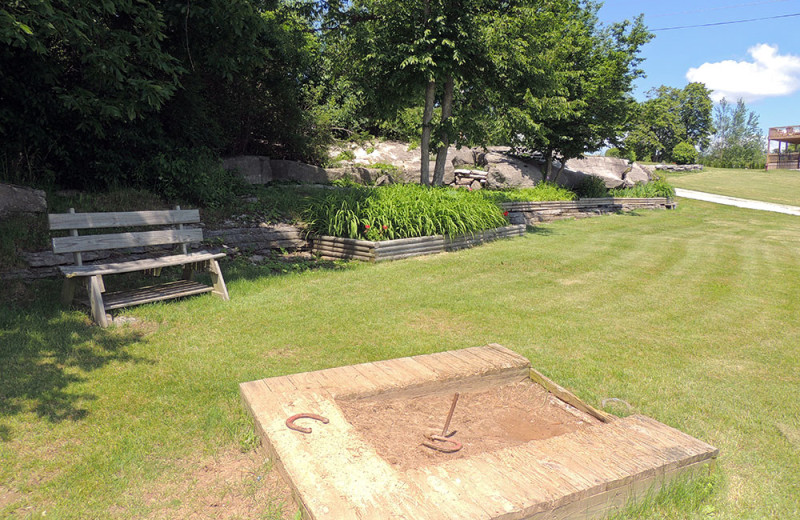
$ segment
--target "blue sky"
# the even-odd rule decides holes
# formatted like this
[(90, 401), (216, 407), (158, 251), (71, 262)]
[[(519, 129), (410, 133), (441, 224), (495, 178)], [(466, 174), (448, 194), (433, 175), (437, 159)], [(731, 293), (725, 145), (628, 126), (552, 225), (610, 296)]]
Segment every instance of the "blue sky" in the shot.
[(610, 22), (631, 19), (640, 13), (645, 14), (645, 23), (656, 37), (643, 48), (642, 56), (647, 59), (643, 65), (648, 77), (638, 80), (635, 96), (644, 100), (648, 89), (662, 85), (682, 88), (691, 81), (701, 81), (714, 90), (713, 98), (724, 96), (731, 102), (742, 96), (749, 108), (759, 115), (760, 124), (765, 134), (768, 127), (800, 124), (800, 16), (794, 16), (726, 25), (668, 30), (657, 29), (800, 14), (800, 0), (674, 0), (667, 2), (648, 0), (607, 0), (599, 13), (601, 21)]

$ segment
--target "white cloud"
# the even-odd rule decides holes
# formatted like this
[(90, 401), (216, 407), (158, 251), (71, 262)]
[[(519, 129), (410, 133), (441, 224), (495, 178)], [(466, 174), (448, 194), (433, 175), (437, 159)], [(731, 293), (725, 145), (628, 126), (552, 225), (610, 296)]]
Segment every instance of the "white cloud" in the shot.
[(730, 101), (735, 101), (741, 98), (748, 102), (757, 99), (790, 95), (800, 89), (800, 56), (788, 54), (782, 55), (778, 54), (778, 45), (758, 44), (747, 50), (753, 61), (737, 61), (729, 60), (713, 63), (705, 63), (696, 68), (690, 68), (685, 77), (691, 82), (701, 82), (714, 91), (711, 96), (714, 101), (719, 101), (724, 97)]

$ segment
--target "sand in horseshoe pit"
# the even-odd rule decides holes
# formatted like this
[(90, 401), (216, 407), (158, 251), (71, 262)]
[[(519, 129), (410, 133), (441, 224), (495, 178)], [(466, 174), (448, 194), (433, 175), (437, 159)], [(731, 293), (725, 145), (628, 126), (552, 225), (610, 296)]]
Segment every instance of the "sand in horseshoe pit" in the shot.
[(537, 384), (527, 381), (518, 383), (461, 392), (449, 429), (456, 432), (451, 438), (463, 444), (461, 451), (450, 454), (441, 453), (421, 445), (425, 434), (441, 434), (455, 392), (430, 394), (412, 398), (384, 396), (373, 398), (337, 401), (346, 418), (383, 459), (403, 470), (413, 469), (518, 445), (534, 440), (549, 438), (601, 423), (598, 420), (561, 401)]

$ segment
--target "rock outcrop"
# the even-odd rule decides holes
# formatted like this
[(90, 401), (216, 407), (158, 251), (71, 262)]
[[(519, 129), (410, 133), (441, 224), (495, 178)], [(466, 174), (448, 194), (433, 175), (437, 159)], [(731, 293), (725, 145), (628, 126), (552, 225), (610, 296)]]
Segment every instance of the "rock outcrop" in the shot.
[[(394, 141), (384, 141), (360, 145), (352, 144), (331, 148), (329, 157), (338, 167), (325, 168), (287, 160), (271, 160), (266, 157), (248, 156), (226, 159), (223, 164), (228, 169), (237, 168), (248, 182), (261, 184), (273, 181), (291, 181), (305, 183), (329, 183), (338, 179), (347, 178), (365, 184), (377, 184), (419, 182), (421, 161), (419, 148), (413, 149), (406, 143)], [(496, 188), (531, 187), (542, 181), (547, 163), (540, 155), (529, 158), (523, 158), (512, 154), (508, 147), (490, 147), (486, 150), (451, 147), (448, 151), (443, 184), (477, 188), (481, 187)], [(636, 163), (630, 164), (625, 159), (597, 156), (588, 156), (570, 160), (563, 167), (558, 161), (553, 164), (553, 175), (561, 169), (556, 182), (567, 187), (574, 187), (589, 175), (601, 177), (608, 188), (631, 186), (638, 182), (648, 182), (651, 178), (650, 172)], [(456, 178), (454, 171), (465, 166), (481, 168), (486, 174), (486, 178), (477, 183), (466, 183)], [(435, 163), (431, 159), (429, 166), (432, 175)], [(393, 171), (386, 170), (386, 166), (393, 167)]]
[(46, 195), (44, 191), (16, 185), (8, 184), (0, 184), (0, 217), (18, 213), (43, 213), (47, 211)]

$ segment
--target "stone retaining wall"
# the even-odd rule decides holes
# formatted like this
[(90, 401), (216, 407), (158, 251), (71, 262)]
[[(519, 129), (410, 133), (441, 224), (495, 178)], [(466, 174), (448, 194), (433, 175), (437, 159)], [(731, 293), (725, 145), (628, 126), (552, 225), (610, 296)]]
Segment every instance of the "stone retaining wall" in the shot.
[[(573, 201), (517, 202), (501, 204), (512, 226), (452, 239), (441, 237), (424, 237), (420, 239), (407, 239), (411, 243), (415, 240), (419, 241), (418, 247), (403, 251), (392, 251), (395, 244), (388, 242), (369, 242), (338, 248), (351, 255), (338, 257), (355, 258), (362, 255), (368, 260), (396, 259), (400, 254), (437, 252), (475, 245), (492, 239), (519, 234), (520, 225), (533, 225), (543, 222), (569, 218), (578, 218), (643, 209), (673, 209), (677, 204), (668, 198), (604, 198)], [(204, 231), (205, 243), (194, 248), (215, 251), (228, 251), (235, 249), (264, 254), (272, 250), (304, 251), (312, 249), (301, 228), (287, 224), (263, 224), (253, 227), (234, 227)], [(32, 253), (21, 253), (28, 267), (0, 271), (0, 280), (31, 280), (59, 276), (58, 266), (73, 264), (72, 254), (55, 255), (51, 250)], [(125, 255), (125, 259), (136, 259), (164, 255), (165, 248), (153, 247), (148, 249), (135, 248)], [(114, 253), (106, 251), (83, 253), (83, 260), (88, 263), (114, 259)], [(345, 241), (349, 239), (330, 239), (336, 241)], [(382, 249), (382, 253), (375, 252)]]
[[(301, 228), (287, 224), (261, 225), (257, 227), (238, 227), (204, 231), (205, 243), (192, 245), (193, 250), (201, 249), (216, 252), (225, 252), (236, 249), (249, 251), (255, 253), (267, 253), (272, 250), (284, 249), (289, 251), (308, 250), (309, 246)], [(24, 252), (20, 254), (28, 267), (0, 271), (0, 280), (32, 280), (59, 276), (59, 266), (73, 264), (73, 254), (55, 254), (51, 251), (40, 252)], [(147, 248), (139, 247), (130, 249), (123, 255), (125, 260), (133, 260), (161, 256), (171, 248), (155, 246)], [(90, 263), (105, 261), (111, 261), (121, 256), (119, 252), (107, 251), (83, 252), (83, 262)]]
[(676, 203), (666, 198), (597, 198), (595, 199), (583, 199), (575, 201), (514, 202), (501, 204), (504, 210), (508, 212), (509, 221), (513, 224), (519, 224), (534, 225), (538, 223), (571, 218), (581, 218), (613, 213), (632, 211), (636, 209), (672, 209), (676, 207)]

